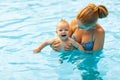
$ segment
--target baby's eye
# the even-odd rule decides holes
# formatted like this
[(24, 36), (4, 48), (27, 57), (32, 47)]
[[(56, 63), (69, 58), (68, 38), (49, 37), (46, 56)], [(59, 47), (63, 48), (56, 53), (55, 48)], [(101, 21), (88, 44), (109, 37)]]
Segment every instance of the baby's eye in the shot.
[(68, 29), (65, 29), (65, 31), (68, 31)]
[(58, 30), (61, 31), (63, 30)]

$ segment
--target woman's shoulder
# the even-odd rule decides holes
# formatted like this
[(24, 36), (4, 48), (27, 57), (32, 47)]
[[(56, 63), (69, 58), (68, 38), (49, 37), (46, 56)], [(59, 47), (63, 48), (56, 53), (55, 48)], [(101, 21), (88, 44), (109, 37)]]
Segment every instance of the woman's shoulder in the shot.
[(77, 23), (76, 19), (75, 18), (71, 20), (70, 25), (76, 25)]
[(103, 30), (102, 26), (97, 23), (96, 26), (96, 31), (95, 29), (96, 36), (103, 36), (105, 33), (104, 28)]
[(75, 30), (78, 26), (76, 19), (75, 18), (71, 20), (70, 25), (70, 27), (74, 32)]
[(96, 30), (97, 33), (104, 33), (105, 32), (101, 25), (100, 26), (97, 22), (96, 27), (97, 27)]
[(74, 18), (70, 21), (73, 22), (77, 19)]

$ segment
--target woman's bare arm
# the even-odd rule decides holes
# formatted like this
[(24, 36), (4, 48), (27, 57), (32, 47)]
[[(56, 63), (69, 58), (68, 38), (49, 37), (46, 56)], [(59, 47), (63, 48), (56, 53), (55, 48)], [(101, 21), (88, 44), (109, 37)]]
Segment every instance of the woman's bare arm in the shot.
[(95, 35), (95, 39), (94, 43), (93, 52), (95, 50), (99, 50), (103, 49), (104, 43), (104, 39), (105, 35), (104, 28), (103, 30), (101, 26), (100, 28), (98, 28)]
[(71, 38), (72, 36), (72, 35), (77, 27), (77, 24), (76, 19), (73, 19), (70, 23), (70, 27), (69, 30), (70, 28), (69, 35)]

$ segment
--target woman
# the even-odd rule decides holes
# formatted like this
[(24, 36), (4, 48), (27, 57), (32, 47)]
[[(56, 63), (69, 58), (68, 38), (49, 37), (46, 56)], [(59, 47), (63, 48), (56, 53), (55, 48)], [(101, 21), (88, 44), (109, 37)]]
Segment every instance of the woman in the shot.
[[(81, 44), (85, 51), (89, 51), (100, 50), (103, 48), (104, 42), (105, 33), (103, 28), (97, 23), (98, 18), (103, 18), (107, 16), (108, 15), (108, 11), (105, 6), (101, 5), (97, 6), (94, 4), (89, 4), (84, 8), (77, 14), (76, 18), (73, 19), (70, 24), (70, 37), (74, 38), (77, 42)], [(55, 50), (60, 50), (58, 49), (59, 43), (60, 42), (54, 42), (53, 45), (52, 45)], [(66, 50), (70, 48), (70, 45), (65, 48)]]

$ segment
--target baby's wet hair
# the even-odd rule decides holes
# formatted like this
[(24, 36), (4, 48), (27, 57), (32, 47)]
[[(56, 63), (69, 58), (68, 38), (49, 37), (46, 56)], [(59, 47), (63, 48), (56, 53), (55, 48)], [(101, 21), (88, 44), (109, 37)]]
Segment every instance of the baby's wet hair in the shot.
[(64, 19), (62, 19), (58, 22), (62, 22), (67, 23), (69, 22)]
[(58, 23), (57, 22), (57, 26), (59, 23), (64, 23), (68, 25), (69, 25), (69, 22), (68, 21), (64, 19), (60, 19)]

